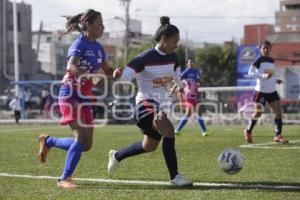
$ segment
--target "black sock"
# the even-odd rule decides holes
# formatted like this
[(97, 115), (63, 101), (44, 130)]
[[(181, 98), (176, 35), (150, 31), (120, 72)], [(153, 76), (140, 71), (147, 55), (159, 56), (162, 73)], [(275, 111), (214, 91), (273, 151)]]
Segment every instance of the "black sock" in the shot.
[(143, 150), (142, 141), (138, 141), (140, 142), (137, 142), (133, 144), (118, 151), (115, 155), (116, 160), (120, 161), (128, 157), (144, 153), (145, 152), (144, 148)]
[(246, 130), (248, 131), (246, 132), (252, 133), (252, 129), (253, 129), (257, 122), (257, 120), (252, 119), (248, 121), (250, 122), (249, 123), (248, 126)]
[(277, 136), (281, 134), (282, 130), (282, 119), (276, 119), (274, 120), (275, 126), (275, 135)]
[(178, 174), (178, 170), (177, 159), (175, 148), (175, 138), (170, 138), (164, 137), (163, 139), (162, 148), (165, 160), (170, 174), (170, 178), (171, 180)]

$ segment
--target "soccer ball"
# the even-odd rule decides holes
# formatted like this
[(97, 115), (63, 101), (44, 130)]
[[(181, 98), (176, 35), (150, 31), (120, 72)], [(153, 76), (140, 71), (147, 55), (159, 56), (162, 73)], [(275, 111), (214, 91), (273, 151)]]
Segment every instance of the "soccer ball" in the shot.
[(219, 156), (218, 161), (220, 168), (226, 173), (231, 175), (234, 174), (238, 173), (242, 168), (244, 163), (244, 158), (240, 151), (239, 151), (235, 149), (225, 149)]

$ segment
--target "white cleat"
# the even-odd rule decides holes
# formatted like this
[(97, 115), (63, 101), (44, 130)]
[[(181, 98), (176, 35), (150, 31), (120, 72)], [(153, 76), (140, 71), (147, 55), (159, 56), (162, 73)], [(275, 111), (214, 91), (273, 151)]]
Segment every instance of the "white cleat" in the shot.
[(206, 131), (208, 132), (204, 132), (203, 131), (202, 136), (206, 137), (204, 136), (209, 136), (215, 134), (215, 131)]
[(117, 170), (119, 166), (120, 163), (117, 159), (116, 161), (115, 155), (117, 151), (113, 150), (110, 150), (109, 153), (109, 159), (108, 168), (108, 172), (110, 176), (114, 176), (113, 175)]
[(174, 186), (185, 187), (192, 186), (193, 184), (193, 182), (189, 180), (186, 179), (186, 178), (179, 174), (177, 174), (174, 179), (170, 180), (170, 181)]

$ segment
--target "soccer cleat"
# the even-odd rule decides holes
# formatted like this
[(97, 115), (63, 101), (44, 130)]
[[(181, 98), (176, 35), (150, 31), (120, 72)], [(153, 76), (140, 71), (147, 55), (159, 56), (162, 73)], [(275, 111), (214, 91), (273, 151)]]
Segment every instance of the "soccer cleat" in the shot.
[(245, 139), (249, 145), (250, 144), (253, 143), (252, 136), (251, 132), (250, 132), (245, 129), (244, 132)]
[(49, 148), (46, 143), (46, 140), (49, 136), (46, 134), (41, 134), (39, 137), (39, 147), (40, 145), (39, 154), (39, 158), (40, 162), (44, 163), (45, 161), (46, 163), (46, 159), (49, 149)]
[(202, 135), (203, 136), (209, 136), (215, 134), (215, 131), (205, 131), (207, 132), (203, 132)]
[(110, 150), (109, 152), (109, 156), (108, 171), (109, 175), (112, 176), (117, 170), (119, 166), (120, 163), (117, 159), (116, 161), (115, 155), (117, 151), (113, 150)]
[(288, 139), (287, 141), (282, 135), (279, 135), (274, 137), (274, 142), (279, 143), (285, 144), (288, 143)]
[(65, 189), (72, 189), (79, 188), (79, 185), (75, 184), (74, 183), (71, 177), (68, 177), (64, 180), (59, 180), (57, 183), (57, 187), (59, 187)]
[(179, 174), (178, 174), (175, 176), (176, 177), (169, 181), (175, 186), (178, 186), (183, 187), (192, 186), (193, 184), (193, 182), (189, 180), (186, 179), (186, 178)]

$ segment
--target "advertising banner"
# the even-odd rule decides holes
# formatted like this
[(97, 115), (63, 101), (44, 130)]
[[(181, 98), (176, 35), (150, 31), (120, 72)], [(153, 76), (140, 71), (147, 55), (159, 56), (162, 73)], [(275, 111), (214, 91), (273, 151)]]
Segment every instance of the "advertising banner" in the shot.
[[(237, 86), (255, 86), (256, 82), (256, 79), (252, 78), (249, 77), (248, 72), (250, 66), (260, 54), (259, 48), (257, 46), (253, 45), (243, 45), (238, 47), (237, 52), (237, 66), (236, 70), (237, 76)], [(244, 110), (248, 108), (248, 105), (252, 104), (253, 92), (255, 91), (241, 91), (237, 93), (237, 102), (238, 110), (242, 112)]]

